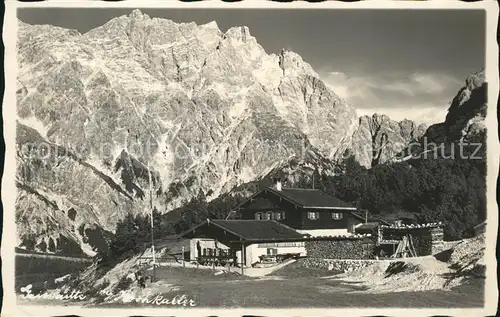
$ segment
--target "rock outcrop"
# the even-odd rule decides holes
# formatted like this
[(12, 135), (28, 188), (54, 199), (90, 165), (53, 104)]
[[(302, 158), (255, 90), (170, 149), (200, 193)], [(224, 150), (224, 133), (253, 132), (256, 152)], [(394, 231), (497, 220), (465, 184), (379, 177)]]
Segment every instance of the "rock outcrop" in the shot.
[(462, 140), (467, 142), (475, 140), (481, 140), (485, 137), (486, 127), (484, 121), (486, 116), (487, 106), (487, 85), (485, 78), (484, 69), (467, 77), (464, 85), (453, 99), (449, 108), (448, 113), (444, 122), (436, 124), (430, 126), (425, 135), (429, 141), (438, 143), (449, 142), (456, 142)]
[(417, 126), (413, 121), (405, 120), (398, 122), (392, 120), (385, 115), (375, 114), (371, 117), (367, 116), (363, 116), (359, 118), (359, 124), (355, 132), (353, 133), (351, 145), (345, 155), (348, 156), (352, 155), (363, 166), (369, 168), (390, 161), (408, 146), (412, 142), (419, 140), (426, 131), (426, 126), (422, 124)]
[(410, 150), (409, 148), (404, 151), (406, 159), (416, 159), (424, 157), (447, 158), (470, 158), (483, 163), (486, 156), (486, 126), (485, 121), (487, 109), (487, 83), (485, 79), (484, 69), (471, 75), (465, 80), (465, 84), (453, 99), (444, 122), (431, 125), (419, 140), (420, 146), (413, 146)]

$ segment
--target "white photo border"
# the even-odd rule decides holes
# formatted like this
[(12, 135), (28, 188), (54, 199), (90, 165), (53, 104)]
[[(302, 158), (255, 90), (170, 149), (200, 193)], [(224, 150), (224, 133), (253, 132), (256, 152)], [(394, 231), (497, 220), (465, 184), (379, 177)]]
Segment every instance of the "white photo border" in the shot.
[[(299, 1), (288, 3), (280, 3), (269, 1), (255, 1), (249, 0), (232, 3), (208, 0), (199, 2), (193, 2), (146, 0), (112, 2), (98, 1), (50, 1), (29, 3), (7, 0), (5, 13), (3, 35), (5, 50), (5, 91), (2, 110), (4, 118), (5, 158), (4, 173), (2, 181), (2, 201), (4, 209), (3, 233), (1, 246), (3, 287), (4, 295), (2, 316), (53, 316), (57, 315), (104, 316), (163, 316), (167, 315), (184, 316), (234, 316), (249, 315), (272, 316), (372, 316), (376, 315), (411, 316), (449, 315), (454, 316), (482, 316), (495, 314), (498, 301), (497, 268), (495, 255), (497, 238), (498, 218), (498, 206), (496, 202), (496, 185), (499, 169), (499, 145), (497, 131), (497, 104), (499, 87), (498, 58), (499, 54), (496, 39), (499, 9), (496, 1), (465, 2), (444, 0), (428, 1), (396, 1), (376, 0), (350, 3), (333, 1), (314, 3)], [(394, 9), (406, 10), (417, 9), (426, 9), (430, 10), (451, 9), (464, 10), (481, 9), (486, 11), (486, 58), (485, 73), (488, 84), (488, 104), (487, 117), (485, 121), (488, 129), (487, 138), (487, 216), (485, 260), (486, 264), (485, 307), (470, 309), (431, 308), (427, 309), (399, 308), (379, 308), (277, 309), (245, 308), (226, 309), (206, 308), (185, 309), (125, 308), (121, 309), (111, 308), (86, 308), (71, 306), (21, 306), (17, 304), (14, 286), (14, 250), (16, 238), (15, 230), (15, 199), (16, 188), (14, 184), (16, 166), (15, 157), (16, 110), (15, 81), (17, 70), (16, 60), (17, 16), (16, 12), (18, 8), (56, 8), (54, 7), (77, 8), (149, 8), (232, 9), (238, 10), (245, 9), (281, 10), (292, 9), (357, 9), (361, 10)]]

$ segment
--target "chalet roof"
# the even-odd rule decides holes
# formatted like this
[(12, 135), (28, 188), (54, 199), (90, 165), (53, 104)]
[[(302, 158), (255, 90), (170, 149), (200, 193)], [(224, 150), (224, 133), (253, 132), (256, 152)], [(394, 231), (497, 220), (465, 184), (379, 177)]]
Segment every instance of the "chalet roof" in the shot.
[(273, 188), (268, 188), (267, 190), (289, 201), (294, 204), (304, 208), (333, 209), (345, 209), (356, 210), (356, 208), (345, 202), (333, 196), (318, 189), (289, 188), (283, 188), (279, 191)]
[(361, 221), (362, 222), (366, 221), (365, 220), (365, 215), (361, 215), (360, 213), (356, 212), (352, 212), (351, 215), (355, 218)]
[(208, 219), (204, 222), (180, 235), (185, 236), (193, 230), (202, 226), (207, 226), (214, 225), (246, 241), (263, 241), (286, 240), (300, 239), (304, 237), (304, 234), (299, 233), (294, 229), (278, 222), (273, 220), (222, 220), (216, 219), (212, 220)]
[(411, 220), (415, 220), (415, 215), (409, 212), (403, 211), (397, 211), (399, 212), (394, 212), (390, 214), (384, 216), (386, 220), (391, 221), (408, 219)]
[(385, 229), (398, 230), (407, 230), (425, 228), (440, 228), (444, 227), (442, 222), (437, 222), (439, 223), (429, 223), (405, 225), (388, 225), (390, 226), (385, 225), (381, 225), (381, 228)]
[(484, 221), (474, 226), (473, 228), (476, 229), (486, 226), (486, 221)]
[(389, 224), (391, 223), (386, 220), (380, 217), (377, 217), (373, 219), (377, 221), (375, 222), (378, 222), (383, 225), (391, 225)]
[(379, 223), (377, 222), (370, 222), (362, 224), (354, 229), (356, 229), (356, 231), (361, 230), (371, 230), (376, 229), (379, 225)]

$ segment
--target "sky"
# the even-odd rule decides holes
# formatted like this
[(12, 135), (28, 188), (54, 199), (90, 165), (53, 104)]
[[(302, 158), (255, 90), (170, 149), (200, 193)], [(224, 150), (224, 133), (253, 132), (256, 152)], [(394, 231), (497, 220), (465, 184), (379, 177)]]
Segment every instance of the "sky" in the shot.
[[(485, 67), (485, 10), (378, 10), (329, 9), (313, 10), (283, 9), (157, 9), (139, 9), (151, 17), (165, 18), (178, 22), (194, 22), (201, 24), (216, 21), (222, 32), (233, 26), (247, 25), (251, 33), (268, 53), (279, 53), (283, 48), (296, 52), (314, 68), (324, 82), (356, 109), (360, 115), (378, 113), (384, 113), (396, 120), (408, 119), (427, 124), (443, 121), (450, 103), (464, 83), (467, 76)], [(82, 33), (105, 23), (112, 18), (129, 13), (134, 9), (98, 8), (31, 8), (18, 10), (18, 17), (21, 21), (32, 24), (49, 24), (78, 30)]]

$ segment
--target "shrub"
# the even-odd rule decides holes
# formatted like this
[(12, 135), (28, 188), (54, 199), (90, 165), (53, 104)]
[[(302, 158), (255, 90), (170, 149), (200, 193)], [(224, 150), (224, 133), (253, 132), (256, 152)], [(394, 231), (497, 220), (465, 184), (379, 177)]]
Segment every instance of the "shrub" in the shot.
[(123, 277), (122, 277), (114, 288), (115, 289), (113, 289), (115, 293), (119, 293), (121, 291), (128, 290), (130, 286), (133, 282), (133, 280), (125, 276)]

